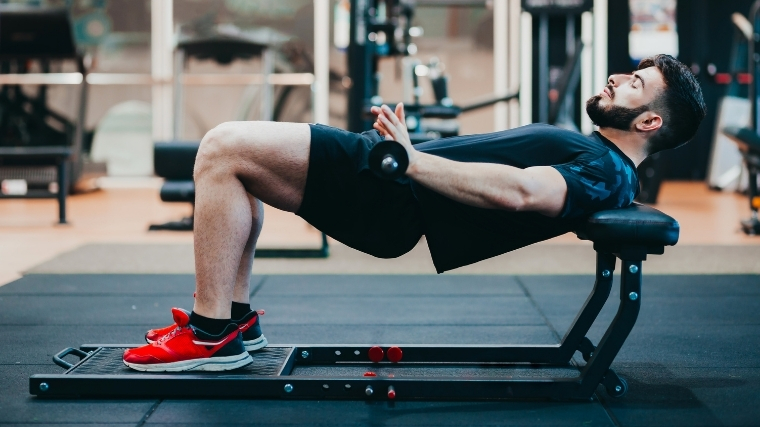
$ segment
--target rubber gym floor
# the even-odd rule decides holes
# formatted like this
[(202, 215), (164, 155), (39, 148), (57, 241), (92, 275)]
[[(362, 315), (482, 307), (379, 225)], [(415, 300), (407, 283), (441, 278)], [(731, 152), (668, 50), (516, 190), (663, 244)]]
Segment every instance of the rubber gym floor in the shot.
[[(687, 426), (757, 426), (760, 415), (757, 397), (760, 392), (760, 322), (760, 282), (755, 275), (645, 275), (640, 319), (612, 367), (628, 380), (630, 391), (623, 399), (610, 399), (600, 387), (593, 402), (508, 401), (504, 402), (377, 402), (249, 400), (50, 400), (34, 398), (28, 394), (28, 376), (37, 373), (62, 373), (62, 369), (51, 363), (51, 356), (63, 348), (88, 342), (139, 343), (145, 330), (166, 323), (170, 306), (192, 306), (193, 276), (185, 274), (31, 274), (0, 288), (0, 380), (0, 423), (47, 425), (143, 425), (235, 424), (284, 425), (510, 425)], [(589, 293), (594, 277), (584, 276), (267, 275), (253, 277), (252, 290), (254, 304), (268, 309), (261, 321), (270, 343), (556, 343)], [(618, 295), (614, 292), (589, 336), (596, 342), (615, 311)]]

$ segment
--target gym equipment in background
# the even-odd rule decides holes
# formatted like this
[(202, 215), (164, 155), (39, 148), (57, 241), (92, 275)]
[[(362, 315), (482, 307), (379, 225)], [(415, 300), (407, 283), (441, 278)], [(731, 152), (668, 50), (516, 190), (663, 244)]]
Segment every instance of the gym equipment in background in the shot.
[[(85, 344), (78, 349), (67, 348), (54, 356), (53, 361), (67, 370), (62, 374), (41, 374), (30, 376), (29, 393), (41, 397), (97, 397), (101, 398), (190, 397), (390, 401), (395, 400), (483, 400), (526, 398), (539, 398), (563, 400), (589, 400), (601, 383), (611, 397), (623, 397), (629, 386), (610, 367), (636, 322), (642, 299), (642, 263), (648, 255), (663, 254), (665, 247), (675, 245), (679, 235), (678, 221), (654, 209), (639, 204), (626, 208), (595, 213), (575, 231), (579, 238), (593, 241), (596, 254), (596, 280), (590, 295), (559, 344), (545, 345), (390, 345), (382, 344), (330, 345), (272, 345), (253, 353), (253, 364), (237, 370), (225, 372), (159, 374), (134, 371), (123, 365), (122, 358), (124, 349), (139, 345)], [(617, 257), (621, 259), (619, 310), (600, 341), (595, 346), (586, 335), (610, 296)], [(74, 365), (62, 359), (69, 354), (80, 358)], [(577, 350), (586, 363), (572, 360)]]
[(169, 142), (155, 142), (154, 147), (154, 170), (156, 175), (165, 179), (160, 190), (160, 197), (163, 202), (171, 202), (190, 203), (194, 209), (191, 215), (182, 219), (161, 224), (153, 224), (149, 226), (149, 231), (169, 230), (174, 231), (192, 231), (194, 226), (194, 213), (195, 191), (193, 176), (194, 161), (201, 143), (194, 141), (173, 141)]
[(760, 137), (754, 129), (744, 128), (728, 127), (723, 129), (723, 133), (736, 143), (741, 153), (748, 171), (748, 194), (751, 216), (749, 219), (741, 221), (742, 230), (747, 234), (754, 235), (760, 234), (760, 220), (758, 217), (758, 210), (760, 210), (760, 194), (758, 191), (758, 177), (760, 177)]
[(724, 85), (725, 93), (718, 102), (715, 126), (706, 178), (708, 185), (711, 189), (726, 191), (741, 191), (746, 190), (746, 172), (743, 167), (743, 162), (741, 154), (735, 144), (721, 131), (726, 127), (748, 127), (750, 120), (750, 112), (751, 108), (747, 90), (751, 77), (747, 71), (748, 61), (747, 50), (753, 33), (751, 24), (741, 13), (734, 13), (731, 18), (734, 28), (734, 35), (731, 45), (731, 52), (726, 72), (719, 72), (715, 64), (707, 64), (706, 71), (716, 84)]
[[(71, 25), (66, 9), (33, 7), (14, 5), (0, 5), (0, 81), (3, 85), (0, 91), (0, 179), (3, 183), (0, 198), (57, 198), (59, 207), (59, 224), (66, 224), (66, 197), (82, 172), (83, 162), (82, 155), (84, 118), (86, 111), (87, 88), (84, 58), (78, 51), (73, 39)], [(79, 84), (79, 95), (77, 117), (73, 122), (47, 107), (47, 84), (73, 84)], [(78, 68), (78, 73), (51, 73), (55, 62), (73, 60)], [(30, 95), (21, 84), (38, 84), (36, 94)]]
[(729, 127), (723, 128), (723, 133), (738, 145), (748, 172), (748, 194), (751, 216), (748, 220), (741, 221), (742, 230), (747, 234), (755, 235), (760, 234), (760, 219), (758, 219), (758, 210), (760, 210), (760, 195), (758, 191), (758, 178), (760, 174), (760, 136), (758, 136), (760, 119), (760, 110), (757, 105), (760, 100), (757, 80), (760, 76), (760, 55), (756, 52), (760, 52), (760, 0), (756, 0), (752, 5), (749, 15), (749, 20), (752, 25), (752, 34), (749, 38), (748, 58), (750, 79), (749, 80), (750, 120), (750, 128)]
[[(371, 106), (379, 106), (385, 102), (379, 95), (380, 76), (378, 72), (378, 62), (381, 58), (414, 55), (418, 49), (411, 39), (423, 33), (420, 28), (412, 26), (415, 4), (399, 0), (351, 0), (351, 15), (349, 44), (347, 50), (348, 74), (350, 85), (348, 100), (348, 111), (347, 130), (358, 133), (372, 129), (374, 117), (370, 112)], [(457, 106), (448, 95), (448, 78), (442, 72), (442, 64), (434, 61), (427, 65), (415, 64), (404, 69), (404, 78), (412, 80), (413, 103), (405, 103), (406, 126), (413, 144), (449, 136), (456, 136), (459, 132), (459, 125), (452, 121), (462, 113), (518, 98), (518, 93), (489, 97), (464, 106)], [(435, 104), (420, 104), (418, 94), (421, 89), (419, 83), (420, 67), (424, 67), (431, 83), (435, 99)], [(442, 123), (426, 123), (426, 119), (443, 119)], [(420, 2), (417, 7), (424, 5)]]

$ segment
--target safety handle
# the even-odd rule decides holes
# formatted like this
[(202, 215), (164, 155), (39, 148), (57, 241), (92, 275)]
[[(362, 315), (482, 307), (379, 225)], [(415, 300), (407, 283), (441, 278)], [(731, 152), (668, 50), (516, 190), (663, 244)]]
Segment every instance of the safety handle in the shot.
[(61, 351), (53, 356), (53, 362), (57, 365), (65, 369), (71, 369), (74, 365), (64, 360), (63, 361), (63, 357), (73, 354), (79, 357), (80, 361), (90, 354), (78, 349), (69, 347)]

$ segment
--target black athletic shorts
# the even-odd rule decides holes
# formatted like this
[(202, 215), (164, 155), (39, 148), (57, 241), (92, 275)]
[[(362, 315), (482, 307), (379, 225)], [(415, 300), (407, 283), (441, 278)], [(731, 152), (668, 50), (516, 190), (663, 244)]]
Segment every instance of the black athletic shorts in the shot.
[(409, 179), (404, 177), (394, 181), (384, 180), (375, 176), (367, 167), (367, 155), (372, 146), (378, 141), (377, 132), (358, 134), (322, 125), (311, 124), (311, 144), (308, 173), (303, 200), (297, 214), (318, 229), (335, 239), (355, 249), (380, 258), (392, 258), (400, 256), (412, 249), (418, 242), (423, 233), (421, 208), (413, 193)]

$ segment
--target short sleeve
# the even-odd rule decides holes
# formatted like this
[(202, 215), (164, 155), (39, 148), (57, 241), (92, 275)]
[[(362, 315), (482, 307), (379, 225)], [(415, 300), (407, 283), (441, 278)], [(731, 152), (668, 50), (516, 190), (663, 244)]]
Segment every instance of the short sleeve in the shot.
[(560, 215), (563, 218), (579, 218), (598, 211), (619, 208), (630, 205), (638, 192), (638, 180), (634, 169), (615, 153), (610, 151), (595, 160), (585, 161), (580, 159), (567, 163), (553, 166), (565, 179), (567, 186), (567, 194), (564, 207)]

